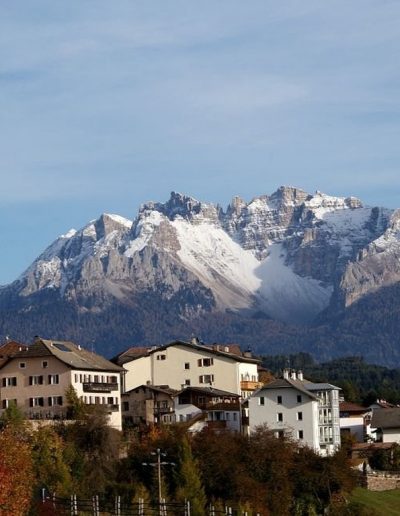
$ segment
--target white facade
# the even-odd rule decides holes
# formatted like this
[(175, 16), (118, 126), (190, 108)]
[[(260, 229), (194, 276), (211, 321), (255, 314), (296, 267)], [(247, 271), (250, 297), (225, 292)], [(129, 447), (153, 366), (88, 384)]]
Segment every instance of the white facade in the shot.
[(217, 352), (200, 345), (194, 345), (186, 343), (172, 343), (172, 344), (152, 350), (145, 356), (122, 363), (126, 370), (125, 377), (125, 390), (127, 391), (147, 383), (154, 385), (167, 385), (171, 388), (179, 390), (185, 386), (193, 386), (202, 387), (211, 386), (226, 391), (242, 395), (244, 390), (250, 386), (253, 391), (258, 381), (257, 365), (258, 361), (237, 356), (233, 354)]
[(253, 431), (256, 426), (266, 424), (273, 431), (277, 437), (281, 435), (289, 435), (300, 443), (307, 445), (322, 455), (333, 453), (340, 445), (339, 409), (338, 388), (324, 384), (314, 384), (297, 380), (282, 379), (275, 381), (256, 392), (248, 399), (249, 432)]

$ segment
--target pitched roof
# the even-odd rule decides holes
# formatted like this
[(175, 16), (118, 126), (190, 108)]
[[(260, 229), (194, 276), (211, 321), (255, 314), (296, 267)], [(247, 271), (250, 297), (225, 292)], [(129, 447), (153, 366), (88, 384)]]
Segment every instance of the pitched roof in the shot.
[(173, 389), (166, 385), (156, 386), (158, 385), (151, 385), (143, 384), (141, 385), (133, 388), (128, 391), (127, 391), (123, 394), (128, 394), (141, 388), (144, 389), (148, 389), (157, 392), (166, 394), (172, 396), (179, 392), (175, 389)]
[(377, 409), (373, 411), (371, 423), (371, 427), (376, 428), (388, 429), (391, 428), (400, 428), (400, 407), (393, 408)]
[(37, 338), (33, 344), (26, 346), (20, 351), (18, 351), (8, 358), (7, 361), (0, 365), (1, 368), (7, 362), (15, 358), (32, 358), (48, 356), (53, 356), (73, 369), (120, 372), (123, 369), (100, 355), (91, 352), (69, 341), (56, 341)]
[(316, 400), (319, 398), (315, 395), (306, 388), (303, 382), (296, 380), (287, 379), (279, 378), (267, 384), (262, 387), (256, 392), (258, 393), (264, 390), (276, 389), (287, 388), (293, 388), (313, 399)]
[[(112, 361), (120, 365), (154, 353), (163, 351), (173, 346), (179, 346), (186, 347), (203, 352), (209, 353), (211, 355), (224, 357), (239, 362), (259, 364), (260, 360), (255, 358), (246, 356), (242, 353), (238, 354), (237, 349), (237, 345), (226, 345), (228, 346), (218, 345), (214, 344), (210, 346), (198, 343), (177, 340), (161, 346), (144, 347), (138, 348), (132, 347), (113, 358)], [(220, 349), (226, 347), (233, 350), (231, 351), (223, 351)]]
[(202, 387), (192, 386), (188, 386), (177, 392), (176, 391), (176, 396), (188, 391), (193, 391), (210, 396), (225, 397), (233, 397), (237, 398), (241, 397), (236, 393), (233, 393), (218, 389), (211, 387)]
[(339, 403), (339, 411), (341, 412), (354, 413), (365, 413), (370, 412), (370, 409), (357, 404), (350, 402), (344, 401)]
[(14, 341), (8, 341), (6, 342), (0, 346), (0, 367), (7, 361), (9, 357), (18, 352), (24, 345), (18, 342)]

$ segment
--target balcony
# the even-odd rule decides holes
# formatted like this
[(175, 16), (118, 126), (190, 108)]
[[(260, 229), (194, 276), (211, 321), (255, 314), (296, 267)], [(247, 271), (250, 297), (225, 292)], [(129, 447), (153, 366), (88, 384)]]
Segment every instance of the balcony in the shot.
[(118, 383), (95, 382), (85, 382), (82, 384), (83, 388), (83, 392), (104, 393), (109, 393), (111, 392), (119, 389), (119, 387)]
[(263, 383), (258, 381), (242, 380), (240, 383), (240, 387), (242, 391), (254, 391), (262, 387), (263, 385)]

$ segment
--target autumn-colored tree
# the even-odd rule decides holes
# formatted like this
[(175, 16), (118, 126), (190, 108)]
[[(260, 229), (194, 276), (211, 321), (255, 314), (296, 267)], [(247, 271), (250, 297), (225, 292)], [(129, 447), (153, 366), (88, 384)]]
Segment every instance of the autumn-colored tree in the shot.
[(246, 456), (247, 469), (251, 477), (259, 483), (264, 495), (264, 507), (268, 508), (271, 514), (282, 516), (290, 514), (290, 503), (292, 496), (292, 480), (290, 477), (290, 471), (293, 461), (296, 449), (296, 445), (288, 438), (276, 438), (273, 432), (265, 426), (258, 426), (248, 439), (248, 450)]
[(7, 428), (0, 433), (0, 516), (21, 516), (26, 515), (30, 506), (32, 495), (32, 489), (34, 477), (30, 446), (17, 433), (13, 432), (11, 428)]
[(56, 493), (60, 496), (69, 496), (72, 492), (72, 487), (73, 483), (70, 469), (64, 456), (65, 444), (63, 440), (57, 433), (53, 427), (46, 426), (40, 427), (32, 435), (32, 453), (35, 475), (36, 485), (41, 488), (45, 488), (50, 493)]
[(193, 457), (188, 439), (184, 437), (181, 447), (181, 458), (179, 468), (177, 475), (177, 481), (178, 487), (176, 491), (176, 499), (180, 502), (190, 501), (191, 505), (191, 514), (194, 516), (201, 516), (205, 515), (206, 498), (204, 488), (201, 480), (201, 476), (197, 461)]

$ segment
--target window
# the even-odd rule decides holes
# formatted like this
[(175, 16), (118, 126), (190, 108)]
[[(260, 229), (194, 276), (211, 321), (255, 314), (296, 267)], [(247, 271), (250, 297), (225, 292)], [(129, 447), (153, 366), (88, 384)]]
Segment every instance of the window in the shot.
[(298, 421), (302, 421), (303, 420), (303, 416), (302, 412), (298, 412), (297, 415), (297, 419)]
[(24, 362), (20, 362), (19, 364), (19, 368), (23, 369), (26, 368), (26, 363)]
[(190, 363), (186, 363), (185, 362), (184, 367), (185, 370), (189, 370), (190, 368)]
[(17, 400), (15, 399), (3, 399), (2, 402), (2, 408), (5, 409), (9, 408), (11, 405), (16, 406), (17, 406)]
[(122, 404), (123, 411), (129, 411), (129, 403), (128, 401), (124, 401)]
[(259, 397), (259, 405), (265, 405), (265, 398), (263, 397)]
[(279, 422), (283, 422), (283, 413), (277, 413), (277, 421)]
[(59, 375), (57, 374), (53, 374), (55, 375), (48, 375), (48, 384), (50, 385), (59, 384)]
[(43, 383), (43, 376), (41, 375), (36, 375), (34, 376), (29, 376), (29, 385), (42, 385)]
[(280, 431), (276, 431), (274, 434), (276, 438), (280, 438), (280, 439), (284, 438), (284, 431), (282, 430), (278, 430)]
[(282, 404), (282, 397), (283, 396), (279, 395), (277, 397), (277, 402), (278, 404)]
[(52, 397), (48, 397), (48, 406), (62, 406), (63, 404), (63, 400), (62, 396), (50, 396)]
[(17, 378), (15, 377), (4, 377), (2, 380), (2, 386), (4, 387), (8, 387), (17, 386)]
[(236, 421), (237, 421), (237, 414), (235, 411), (233, 414), (233, 420)]
[(198, 366), (201, 367), (208, 367), (212, 366), (214, 362), (213, 363), (213, 358), (204, 358), (202, 359), (198, 359)]
[(29, 398), (29, 406), (32, 407), (36, 407), (40, 406), (43, 407), (44, 405), (44, 398), (42, 397), (37, 397), (33, 398)]
[(298, 433), (298, 439), (303, 439), (304, 435), (303, 437), (303, 430), (299, 430)]
[(212, 384), (210, 383), (214, 382), (214, 375), (212, 374), (210, 375), (203, 375), (199, 376), (199, 382), (205, 384)]
[(47, 368), (48, 366), (48, 361), (42, 361), (42, 366), (43, 368)]
[(157, 355), (157, 360), (164, 360), (166, 359), (166, 355), (164, 354), (159, 354), (161, 355)]
[(185, 379), (185, 381), (184, 385), (189, 386), (191, 385), (191, 383), (190, 379)]
[(297, 395), (297, 403), (302, 403), (302, 395)]

